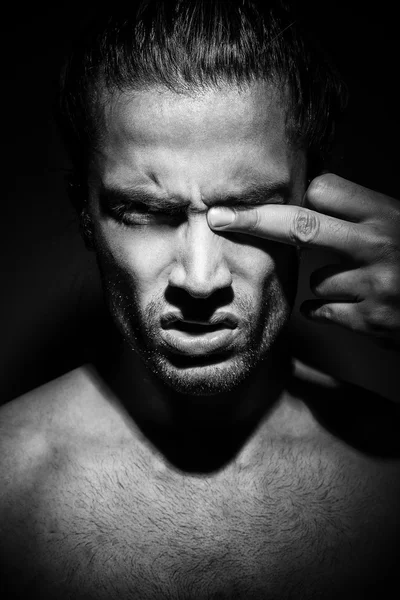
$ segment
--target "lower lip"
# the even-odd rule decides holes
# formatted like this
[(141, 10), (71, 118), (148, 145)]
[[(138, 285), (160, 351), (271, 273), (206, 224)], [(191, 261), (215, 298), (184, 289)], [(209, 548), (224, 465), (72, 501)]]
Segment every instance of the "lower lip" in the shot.
[(186, 355), (197, 356), (201, 356), (218, 352), (223, 350), (227, 350), (229, 346), (232, 342), (236, 335), (237, 331), (225, 328), (220, 330), (193, 334), (175, 329), (163, 330), (162, 335), (165, 342), (173, 352)]

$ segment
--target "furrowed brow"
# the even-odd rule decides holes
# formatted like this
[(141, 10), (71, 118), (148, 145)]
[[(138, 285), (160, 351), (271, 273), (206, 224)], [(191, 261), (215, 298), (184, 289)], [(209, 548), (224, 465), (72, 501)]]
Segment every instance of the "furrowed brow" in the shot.
[(230, 206), (239, 208), (243, 208), (265, 204), (271, 201), (284, 203), (288, 200), (291, 190), (289, 182), (277, 181), (278, 182), (265, 183), (252, 186), (238, 193), (218, 194), (210, 198), (203, 199), (208, 208), (201, 208), (191, 207), (191, 201), (176, 197), (160, 196), (144, 190), (136, 188), (122, 188), (102, 186), (99, 192), (99, 199), (102, 204), (144, 204), (151, 209), (162, 211), (174, 211), (187, 209), (193, 213), (206, 213), (211, 206)]
[(289, 182), (276, 182), (256, 185), (246, 189), (237, 194), (232, 194), (226, 195), (222, 194), (208, 201), (205, 201), (208, 206), (230, 205), (239, 207), (244, 206), (262, 205), (270, 201), (276, 201), (278, 198), (285, 203), (289, 198), (291, 190)]
[(182, 202), (177, 199), (164, 196), (158, 196), (147, 191), (135, 188), (120, 188), (103, 186), (99, 192), (100, 201), (103, 202), (114, 204), (120, 203), (130, 205), (128, 204), (136, 203), (145, 204), (151, 208), (160, 210), (173, 207), (178, 208), (185, 208), (191, 203), (187, 201)]
[(252, 207), (269, 203), (280, 204), (284, 204), (289, 201), (291, 193), (291, 186), (289, 181), (277, 181), (258, 184), (253, 185), (236, 193), (218, 194), (211, 198), (204, 199), (204, 203), (207, 205), (207, 209), (200, 211), (194, 208), (191, 212), (207, 212), (209, 208), (220, 206), (229, 206), (238, 209), (248, 209)]

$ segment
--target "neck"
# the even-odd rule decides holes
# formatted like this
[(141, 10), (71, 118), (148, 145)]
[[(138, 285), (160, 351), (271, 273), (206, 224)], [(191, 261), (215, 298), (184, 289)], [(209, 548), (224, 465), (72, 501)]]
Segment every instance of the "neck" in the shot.
[(290, 375), (291, 363), (286, 336), (282, 335), (276, 342), (267, 359), (263, 360), (249, 377), (233, 391), (209, 396), (194, 396), (177, 393), (161, 382), (146, 366), (137, 353), (133, 351), (121, 340), (114, 344), (106, 359), (99, 368), (102, 375), (148, 441), (172, 463), (178, 468), (187, 471), (209, 471), (217, 469), (228, 463), (269, 414), (279, 401)]

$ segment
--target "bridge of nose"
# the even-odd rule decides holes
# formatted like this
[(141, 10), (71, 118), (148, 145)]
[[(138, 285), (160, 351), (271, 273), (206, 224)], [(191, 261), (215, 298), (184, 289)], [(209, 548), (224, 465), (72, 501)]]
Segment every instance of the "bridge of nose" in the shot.
[(208, 296), (216, 290), (231, 285), (232, 280), (222, 237), (212, 231), (207, 222), (205, 210), (204, 214), (189, 215), (178, 242), (177, 264), (171, 275), (170, 282), (183, 288), (194, 296)]

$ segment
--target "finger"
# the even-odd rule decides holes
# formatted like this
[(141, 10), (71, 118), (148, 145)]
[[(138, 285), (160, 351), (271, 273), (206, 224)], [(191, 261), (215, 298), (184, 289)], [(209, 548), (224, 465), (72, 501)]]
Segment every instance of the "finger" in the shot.
[(318, 247), (327, 248), (356, 258), (363, 247), (363, 242), (360, 238), (360, 233), (355, 224), (334, 218), (302, 207), (291, 205), (267, 205), (242, 211), (229, 208), (213, 207), (207, 213), (208, 222), (211, 228), (216, 230), (237, 232), (252, 235), (270, 240), (302, 247)]
[(306, 318), (318, 322), (335, 324), (360, 333), (369, 334), (368, 328), (364, 318), (358, 308), (358, 303), (336, 302), (327, 303), (323, 301), (306, 300), (300, 307), (300, 313)]
[(306, 300), (299, 308), (301, 314), (306, 318), (317, 322), (329, 324), (335, 324), (365, 335), (386, 339), (393, 340), (396, 346), (400, 348), (400, 328), (396, 317), (391, 310), (376, 311), (376, 309), (367, 308), (361, 309), (363, 302), (329, 302), (313, 300)]
[(394, 209), (398, 210), (399, 205), (398, 201), (382, 194), (359, 185), (331, 173), (327, 173), (319, 176), (312, 180), (305, 194), (303, 202), (303, 206), (310, 208), (329, 215), (334, 216), (355, 222), (360, 222), (372, 217), (376, 216), (377, 212), (389, 212)]
[(334, 264), (323, 267), (313, 272), (310, 277), (310, 288), (313, 294), (320, 298), (329, 298), (333, 300), (338, 300), (359, 301), (365, 297), (366, 287), (364, 274), (362, 268), (346, 270), (343, 265)]

